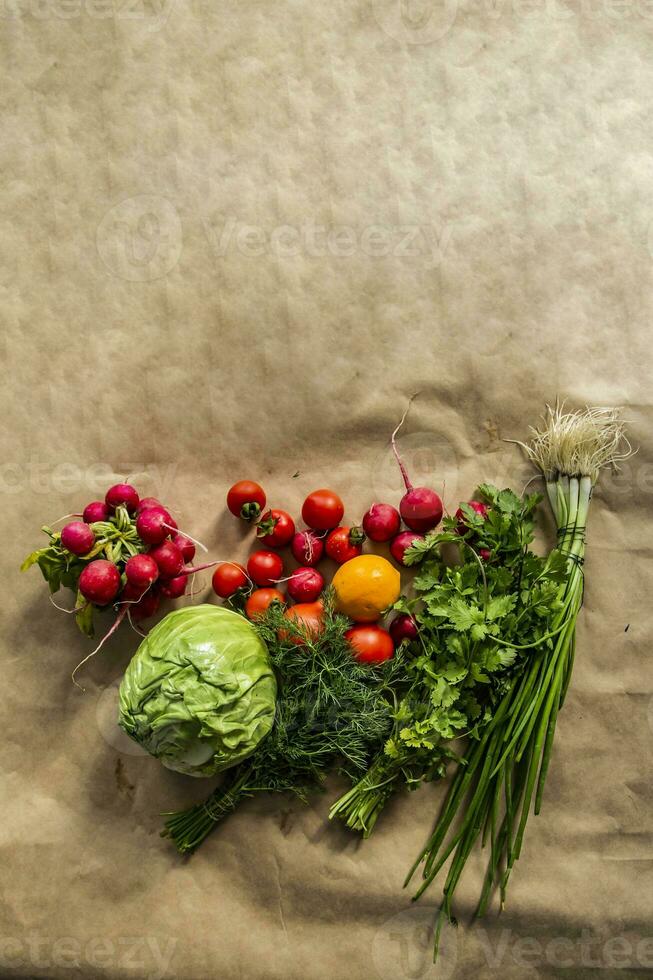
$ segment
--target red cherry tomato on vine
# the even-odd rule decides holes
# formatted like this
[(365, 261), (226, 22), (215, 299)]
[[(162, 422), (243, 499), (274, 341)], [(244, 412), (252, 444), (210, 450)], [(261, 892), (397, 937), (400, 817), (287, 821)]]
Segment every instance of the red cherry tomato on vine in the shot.
[(247, 564), (247, 571), (250, 577), (258, 586), (265, 587), (269, 587), (274, 586), (283, 574), (283, 562), (280, 556), (275, 552), (264, 550), (260, 550), (253, 553), (250, 557)]
[(314, 530), (330, 530), (338, 526), (344, 514), (344, 506), (340, 497), (332, 491), (327, 489), (319, 489), (308, 495), (302, 507), (302, 517), (306, 524)]
[(261, 543), (269, 547), (280, 548), (290, 543), (295, 534), (295, 524), (293, 518), (285, 511), (278, 509), (270, 509), (263, 515), (257, 527), (256, 533)]
[(244, 520), (251, 521), (258, 519), (266, 503), (266, 494), (258, 483), (247, 480), (242, 480), (234, 484), (229, 490), (227, 496), (227, 505), (232, 514)]
[(386, 630), (376, 625), (357, 625), (348, 630), (345, 635), (353, 649), (354, 656), (360, 663), (373, 664), (379, 664), (392, 658), (395, 649), (392, 638)]
[(247, 600), (245, 606), (245, 611), (247, 616), (250, 620), (265, 613), (273, 602), (277, 601), (285, 606), (285, 599), (282, 593), (278, 589), (272, 588), (261, 588), (254, 591)]
[(215, 593), (222, 598), (229, 598), (233, 595), (240, 589), (246, 587), (248, 583), (248, 579), (245, 569), (241, 564), (234, 562), (225, 562), (216, 567), (212, 577), (212, 586)]
[(365, 539), (365, 535), (361, 528), (355, 527), (339, 526), (328, 535), (325, 546), (326, 554), (339, 564), (343, 564), (347, 561), (359, 556), (362, 552), (362, 544)]

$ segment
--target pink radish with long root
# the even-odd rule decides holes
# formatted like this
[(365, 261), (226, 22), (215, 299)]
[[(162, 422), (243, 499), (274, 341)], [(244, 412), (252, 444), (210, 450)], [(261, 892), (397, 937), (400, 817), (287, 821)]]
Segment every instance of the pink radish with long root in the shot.
[(423, 486), (414, 487), (410, 480), (405, 466), (398, 451), (396, 443), (396, 437), (406, 418), (414, 396), (410, 400), (402, 418), (392, 434), (391, 439), (392, 449), (404, 481), (406, 492), (400, 501), (399, 510), (402, 518), (407, 527), (414, 531), (424, 532), (434, 529), (440, 522), (443, 515), (443, 501), (437, 492), (430, 488)]

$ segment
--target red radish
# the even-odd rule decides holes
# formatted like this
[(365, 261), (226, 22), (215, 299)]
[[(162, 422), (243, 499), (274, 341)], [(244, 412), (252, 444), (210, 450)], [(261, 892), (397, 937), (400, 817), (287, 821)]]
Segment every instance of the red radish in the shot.
[(414, 619), (408, 614), (398, 614), (391, 622), (389, 626), (389, 631), (396, 648), (404, 640), (412, 641), (418, 637), (418, 628)]
[(346, 631), (344, 635), (352, 647), (355, 659), (360, 663), (373, 664), (379, 664), (392, 658), (395, 650), (393, 639), (387, 631), (377, 625), (369, 624), (361, 624), (353, 627)]
[(166, 597), (172, 599), (182, 597), (185, 593), (188, 582), (188, 578), (186, 575), (182, 575), (162, 582), (160, 588), (161, 594)]
[(151, 508), (160, 508), (164, 506), (161, 503), (157, 498), (151, 497), (140, 498), (136, 511), (137, 515), (142, 511)]
[(120, 588), (121, 580), (120, 571), (114, 563), (104, 559), (96, 559), (85, 566), (80, 575), (78, 583), (79, 592), (90, 602), (102, 606), (109, 604), (116, 596)]
[[(463, 535), (470, 529), (470, 525), (468, 524), (468, 520), (461, 506), (455, 511), (455, 517), (458, 523), (456, 529), (457, 533)], [(486, 519), (489, 509), (488, 505), (480, 501), (474, 500), (467, 501), (467, 506), (482, 518)]]
[(485, 548), (480, 548), (478, 552), (479, 557), (482, 561), (486, 562), (490, 561), (492, 557), (492, 553), (489, 549)]
[(148, 544), (155, 545), (159, 544), (165, 540), (171, 533), (171, 518), (168, 512), (161, 506), (146, 509), (139, 514), (136, 521), (136, 529), (141, 540)]
[(144, 594), (140, 600), (128, 608), (131, 616), (138, 621), (149, 618), (157, 612), (160, 604), (160, 595), (156, 592), (150, 590)]
[(415, 542), (424, 539), (424, 535), (411, 531), (404, 531), (399, 534), (391, 541), (390, 550), (393, 557), (400, 565), (405, 565), (404, 555), (407, 549)]
[(266, 504), (266, 496), (261, 486), (257, 482), (246, 480), (240, 480), (230, 488), (227, 495), (227, 506), (233, 515), (247, 521), (257, 520)]
[(301, 603), (307, 603), (314, 602), (324, 589), (325, 581), (321, 573), (314, 568), (310, 567), (301, 567), (294, 570), (291, 574), (287, 584), (287, 594), (295, 601)]
[(134, 603), (138, 601), (143, 597), (150, 587), (137, 585), (128, 580), (120, 592), (119, 599), (119, 603)]
[(264, 550), (260, 550), (253, 553), (250, 557), (247, 564), (247, 572), (256, 585), (263, 587), (269, 587), (274, 586), (283, 575), (283, 563), (281, 557), (275, 552)]
[(145, 554), (138, 554), (128, 559), (124, 570), (128, 583), (142, 592), (148, 588), (156, 581), (159, 576), (159, 569), (157, 563), (151, 555)]
[(78, 556), (87, 554), (92, 548), (95, 541), (95, 535), (87, 523), (80, 521), (75, 521), (64, 526), (61, 531), (61, 545), (73, 554)]
[(401, 519), (398, 510), (391, 505), (382, 503), (373, 503), (364, 516), (362, 524), (365, 533), (370, 540), (377, 542), (386, 542), (396, 535), (400, 531)]
[(261, 543), (269, 547), (279, 548), (288, 545), (295, 535), (295, 524), (292, 517), (285, 511), (277, 509), (270, 509), (263, 515), (257, 527), (256, 534)]
[(195, 543), (187, 536), (179, 532), (174, 532), (172, 536), (173, 541), (182, 552), (184, 558), (184, 562), (188, 563), (192, 561), (195, 555), (196, 551)]
[(294, 557), (299, 563), (305, 566), (312, 566), (317, 564), (321, 558), (324, 550), (324, 543), (322, 539), (315, 534), (312, 530), (309, 529), (295, 533), (291, 546), (291, 550)]
[(83, 521), (89, 524), (92, 523), (108, 520), (110, 512), (108, 506), (103, 501), (93, 501), (84, 508), (83, 515)]
[(179, 575), (184, 566), (183, 554), (178, 546), (170, 540), (166, 540), (150, 550), (149, 555), (153, 558), (157, 565), (161, 576), (166, 579), (172, 579)]
[(241, 564), (234, 562), (224, 562), (218, 566), (213, 574), (212, 581), (212, 586), (215, 593), (222, 598), (229, 598), (239, 590), (245, 588), (248, 584), (248, 580), (245, 568)]
[(406, 468), (398, 452), (396, 445), (396, 436), (407, 415), (407, 409), (399, 424), (394, 431), (391, 438), (392, 449), (402, 475), (406, 491), (400, 502), (399, 510), (402, 518), (407, 527), (415, 531), (423, 532), (433, 529), (440, 523), (443, 513), (443, 504), (439, 495), (433, 490), (424, 486), (414, 487), (410, 481)]
[(111, 511), (115, 510), (119, 506), (125, 506), (129, 513), (133, 513), (137, 509), (139, 502), (139, 495), (134, 487), (125, 483), (120, 483), (110, 487), (105, 496), (105, 502)]
[(344, 513), (344, 505), (340, 497), (332, 491), (327, 489), (319, 489), (309, 494), (302, 505), (302, 517), (304, 521), (311, 529), (324, 531), (333, 529), (339, 525)]
[(325, 548), (327, 556), (334, 560), (339, 564), (343, 564), (347, 561), (359, 556), (362, 552), (362, 544), (366, 538), (361, 528), (341, 526), (331, 531), (326, 540)]

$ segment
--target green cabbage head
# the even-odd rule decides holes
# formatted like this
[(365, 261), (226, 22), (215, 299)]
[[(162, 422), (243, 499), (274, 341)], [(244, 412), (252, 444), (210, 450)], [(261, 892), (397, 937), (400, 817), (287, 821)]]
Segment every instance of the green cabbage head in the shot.
[(173, 611), (151, 630), (129, 664), (120, 687), (120, 727), (169, 768), (193, 776), (211, 776), (236, 764), (251, 754), (273, 725), (276, 694), (276, 683), (266, 647), (249, 622), (239, 614), (219, 606), (205, 604)]

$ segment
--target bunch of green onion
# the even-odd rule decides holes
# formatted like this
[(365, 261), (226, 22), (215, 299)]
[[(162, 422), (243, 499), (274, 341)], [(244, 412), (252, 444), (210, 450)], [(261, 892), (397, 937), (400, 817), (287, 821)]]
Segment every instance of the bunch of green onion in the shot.
[[(560, 587), (560, 604), (547, 633), (537, 646), (521, 648), (529, 651), (526, 667), (512, 680), (480, 740), (471, 745), (454, 778), (433, 833), (408, 875), (406, 885), (423, 862), (423, 881), (414, 898), (421, 896), (453, 853), (443, 890), (443, 898), (435, 933), (435, 957), (444, 920), (454, 923), (452, 900), (468, 856), (480, 835), (484, 846), (489, 839), (490, 855), (476, 915), (485, 914), (495, 886), (499, 887), (502, 908), (511, 871), (521, 852), (525, 829), (532, 806), (536, 815), (540, 811), (559, 710), (564, 702), (573, 667), (576, 622), (583, 600), (586, 523), (592, 492), (603, 466), (615, 467), (632, 453), (617, 410), (596, 408), (571, 413), (549, 407), (542, 428), (534, 429), (531, 444), (519, 443), (542, 472), (558, 532), (557, 549), (566, 560), (566, 576)], [(449, 842), (445, 842), (453, 823), (462, 809), (462, 818)]]

